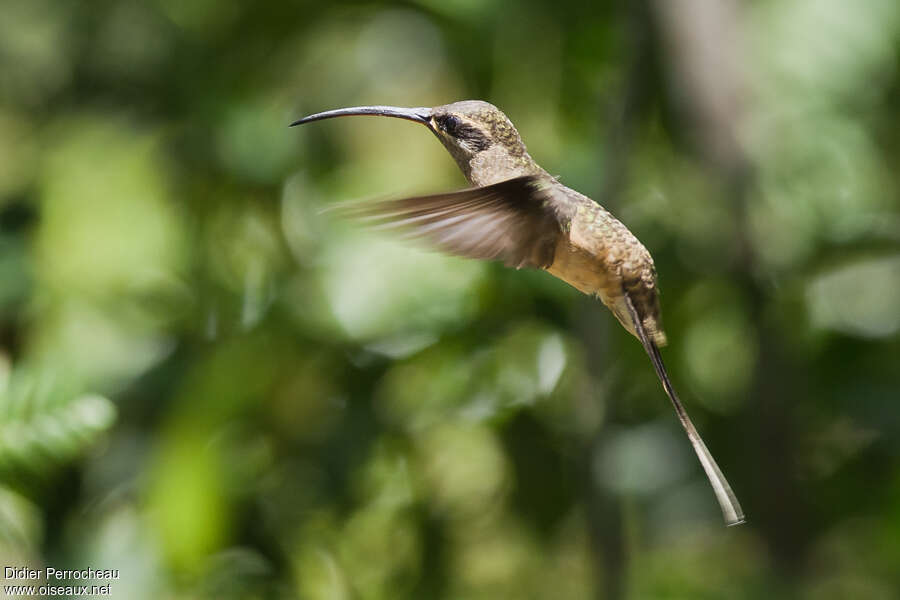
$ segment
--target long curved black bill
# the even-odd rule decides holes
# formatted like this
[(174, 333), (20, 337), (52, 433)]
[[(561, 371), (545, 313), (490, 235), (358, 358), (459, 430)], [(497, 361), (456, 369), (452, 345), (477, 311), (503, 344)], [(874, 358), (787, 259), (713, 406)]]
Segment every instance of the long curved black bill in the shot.
[(297, 120), (290, 124), (291, 127), (311, 122), (335, 117), (350, 116), (361, 116), (368, 115), (394, 117), (409, 120), (427, 125), (431, 115), (431, 109), (422, 107), (416, 108), (405, 108), (386, 106), (363, 106), (357, 107), (345, 108), (316, 113)]

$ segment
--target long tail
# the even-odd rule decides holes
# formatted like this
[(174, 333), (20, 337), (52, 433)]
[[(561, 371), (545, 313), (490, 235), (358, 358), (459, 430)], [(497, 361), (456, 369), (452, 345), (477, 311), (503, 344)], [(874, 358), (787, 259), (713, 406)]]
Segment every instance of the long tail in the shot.
[(745, 516), (738, 500), (692, 422), (677, 395), (670, 381), (658, 348), (654, 342), (648, 338), (637, 312), (631, 300), (626, 292), (625, 300), (639, 338), (651, 360), (661, 382), (674, 407), (676, 413), (708, 478), (721, 508), (727, 526), (737, 525), (745, 522)]

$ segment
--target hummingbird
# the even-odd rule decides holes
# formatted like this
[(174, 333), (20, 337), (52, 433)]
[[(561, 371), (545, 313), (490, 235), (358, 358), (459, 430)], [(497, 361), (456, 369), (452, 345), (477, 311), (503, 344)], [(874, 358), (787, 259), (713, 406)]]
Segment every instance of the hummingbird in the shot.
[(458, 191), (365, 203), (355, 203), (342, 211), (374, 226), (421, 239), (441, 251), (468, 258), (503, 261), (508, 267), (542, 269), (588, 295), (598, 297), (628, 332), (640, 340), (710, 482), (728, 526), (744, 523), (744, 514), (735, 494), (694, 426), (669, 379), (659, 348), (667, 343), (661, 322), (656, 270), (651, 255), (631, 231), (598, 203), (561, 183), (533, 161), (513, 123), (495, 105), (472, 99), (434, 107), (359, 106), (316, 113), (295, 121), (290, 126), (343, 116), (382, 116), (408, 120), (426, 126), (446, 148), (472, 186)]

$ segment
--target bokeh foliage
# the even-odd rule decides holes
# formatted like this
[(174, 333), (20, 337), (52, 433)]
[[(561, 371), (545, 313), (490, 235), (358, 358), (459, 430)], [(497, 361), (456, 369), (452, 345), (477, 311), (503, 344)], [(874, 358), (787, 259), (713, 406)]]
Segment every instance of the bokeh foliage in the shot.
[[(0, 558), (3, 565), (120, 568), (116, 598), (432, 598), (897, 598), (900, 584), (900, 165), (900, 5), (894, 0), (651, 1), (631, 3), (452, 1), (302, 3), (4, 0), (0, 31)], [(321, 209), (336, 201), (453, 189), (466, 184), (440, 145), (423, 128), (389, 119), (344, 119), (288, 130), (287, 123), (309, 112), (357, 104), (434, 105), (467, 98), (489, 99), (510, 115), (541, 165), (612, 209), (645, 243), (657, 260), (669, 347), (663, 352), (682, 395), (748, 512), (749, 524), (728, 530), (641, 348), (600, 305), (548, 276), (442, 256), (342, 223)]]

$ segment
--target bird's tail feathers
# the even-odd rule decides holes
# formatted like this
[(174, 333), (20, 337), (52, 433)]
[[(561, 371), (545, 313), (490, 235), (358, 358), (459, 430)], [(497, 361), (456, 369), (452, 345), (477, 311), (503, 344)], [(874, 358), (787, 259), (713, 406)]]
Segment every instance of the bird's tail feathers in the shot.
[(702, 466), (712, 486), (727, 525), (731, 526), (743, 523), (745, 519), (743, 511), (738, 500), (692, 422), (676, 393), (671, 383), (657, 345), (649, 338), (632, 302), (626, 292), (625, 299), (636, 332), (647, 353), (685, 431)]

